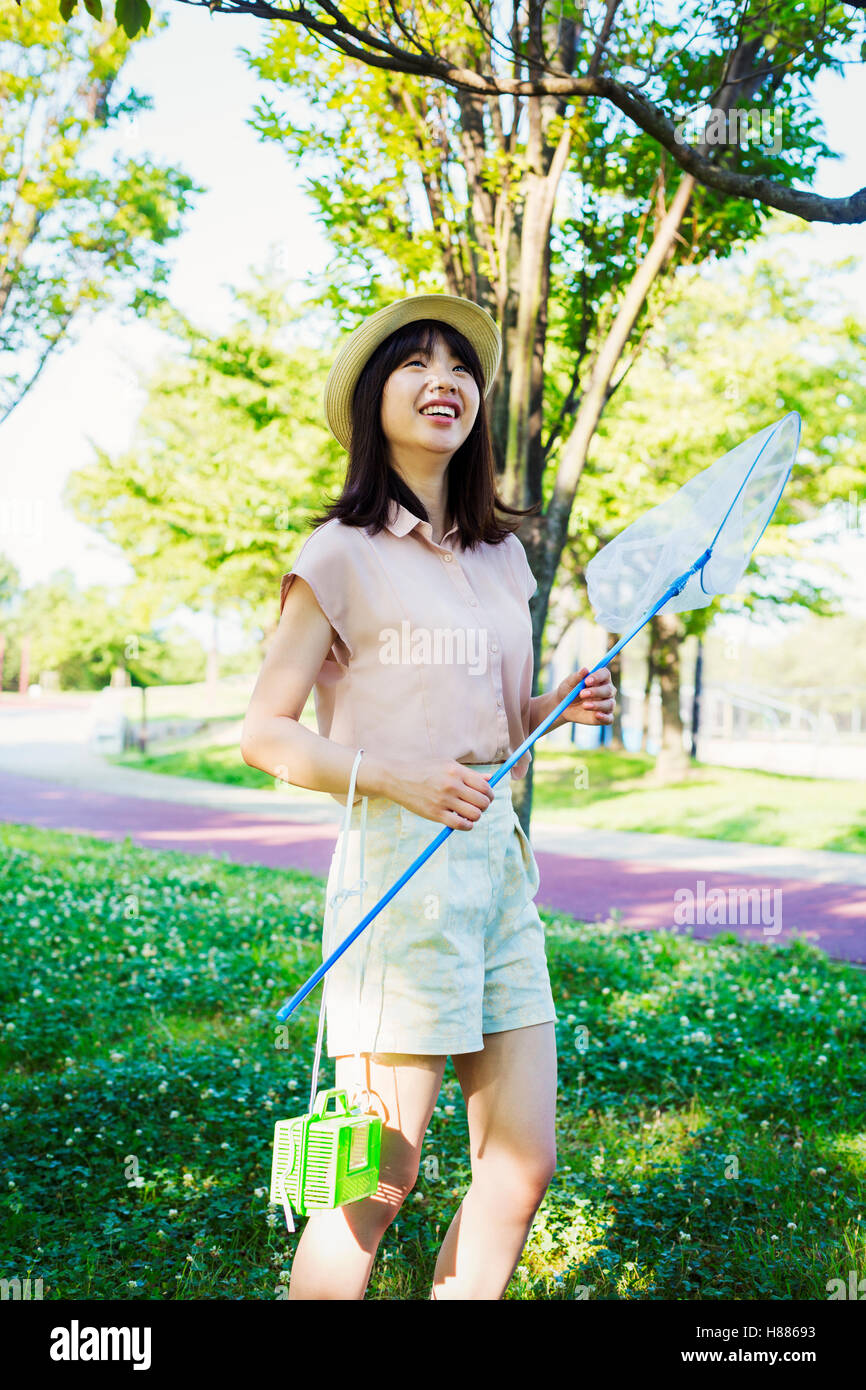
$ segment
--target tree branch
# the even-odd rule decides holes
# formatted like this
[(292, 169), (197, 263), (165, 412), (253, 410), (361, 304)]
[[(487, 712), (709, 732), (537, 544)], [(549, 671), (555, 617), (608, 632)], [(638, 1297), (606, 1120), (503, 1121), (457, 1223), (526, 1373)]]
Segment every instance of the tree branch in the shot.
[[(581, 76), (548, 73), (544, 78), (522, 79), (484, 73), (458, 66), (442, 55), (421, 49), (411, 54), (371, 29), (360, 29), (346, 18), (331, 0), (318, 0), (320, 10), (330, 17), (328, 22), (302, 4), (285, 10), (264, 0), (221, 0), (217, 13), (252, 15), (259, 18), (299, 23), (348, 56), (373, 67), (435, 78), (454, 88), (478, 95), (593, 97), (610, 102), (671, 155), (679, 167), (704, 186), (734, 197), (759, 201), (765, 206), (796, 215), (807, 221), (849, 224), (866, 222), (866, 186), (846, 197), (826, 197), (756, 174), (743, 173), (717, 165), (698, 148), (678, 139), (676, 126), (657, 105), (644, 96), (637, 85), (594, 73)], [(175, 0), (202, 8), (208, 0)], [(516, 66), (528, 57), (515, 53)]]

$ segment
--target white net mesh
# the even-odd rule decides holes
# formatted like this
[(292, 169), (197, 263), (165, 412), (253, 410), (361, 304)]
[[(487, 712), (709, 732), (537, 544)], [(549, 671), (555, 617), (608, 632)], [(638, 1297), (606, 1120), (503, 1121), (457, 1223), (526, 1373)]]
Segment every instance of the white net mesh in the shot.
[(598, 552), (585, 568), (588, 596), (598, 623), (613, 633), (624, 633), (645, 618), (666, 591), (712, 545), (712, 554), (702, 570), (691, 576), (680, 593), (670, 598), (659, 611), (664, 613), (693, 610), (706, 606), (717, 593), (731, 593), (744, 573), (753, 550), (770, 519), (795, 460), (801, 425), (799, 414), (792, 412), (746, 440), (688, 481), (674, 495), (641, 516)]

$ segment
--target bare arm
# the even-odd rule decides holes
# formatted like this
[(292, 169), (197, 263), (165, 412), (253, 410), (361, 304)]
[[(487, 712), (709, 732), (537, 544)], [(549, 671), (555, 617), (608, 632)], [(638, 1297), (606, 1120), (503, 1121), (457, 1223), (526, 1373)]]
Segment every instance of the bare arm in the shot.
[[(240, 748), (244, 762), (294, 785), (346, 798), (356, 750), (341, 746), (304, 727), (300, 722), (305, 703), (336, 635), (307, 583), (297, 574), (289, 588), (279, 625), (264, 660), (243, 723)], [(358, 767), (355, 796), (389, 795), (385, 762), (365, 752)]]
[[(289, 783), (346, 798), (356, 751), (339, 745), (299, 724), (303, 708), (336, 635), (307, 583), (297, 574), (288, 590), (278, 628), (267, 653), (248, 706), (241, 735), (241, 752), (245, 762)], [(488, 777), (451, 759), (385, 759), (365, 753), (360, 762), (356, 782), (356, 796), (384, 796), (429, 819), (456, 829), (470, 830), (492, 799)]]

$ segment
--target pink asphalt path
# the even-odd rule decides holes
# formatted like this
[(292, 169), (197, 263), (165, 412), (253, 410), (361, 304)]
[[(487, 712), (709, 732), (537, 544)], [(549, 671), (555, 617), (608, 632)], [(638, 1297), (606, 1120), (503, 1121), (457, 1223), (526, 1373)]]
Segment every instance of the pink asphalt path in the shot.
[[(646, 860), (596, 859), (535, 850), (541, 881), (536, 904), (590, 922), (608, 919), (614, 911), (627, 928), (678, 930), (702, 939), (733, 930), (743, 939), (786, 945), (794, 932), (821, 947), (833, 958), (866, 965), (866, 887), (791, 878), (751, 877), (712, 867), (695, 871)], [(300, 823), (282, 818), (239, 814), (190, 803), (162, 801), (92, 792), (46, 780), (4, 773), (0, 777), (0, 820), (111, 839), (125, 839), (143, 848), (222, 856), (236, 862), (302, 871), (326, 878), (339, 826), (336, 818), (332, 823)], [(770, 922), (774, 888), (782, 890), (781, 931), (769, 934), (761, 923), (717, 926), (699, 920), (684, 928), (674, 922), (675, 892), (688, 888), (701, 902), (701, 881), (706, 895), (715, 889), (763, 888), (767, 895), (765, 921)], [(441, 829), (431, 822), (431, 841)]]

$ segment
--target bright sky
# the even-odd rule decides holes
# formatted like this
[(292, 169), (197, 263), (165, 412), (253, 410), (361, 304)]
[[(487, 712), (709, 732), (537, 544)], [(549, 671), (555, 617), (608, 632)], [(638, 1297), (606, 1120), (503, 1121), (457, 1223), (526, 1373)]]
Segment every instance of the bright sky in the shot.
[[(304, 178), (274, 143), (263, 144), (245, 122), (261, 90), (237, 49), (260, 47), (264, 26), (252, 18), (214, 14), (191, 6), (168, 3), (169, 29), (138, 45), (122, 76), (124, 83), (153, 96), (153, 110), (141, 113), (122, 138), (125, 149), (179, 165), (208, 190), (187, 218), (187, 231), (171, 245), (170, 297), (196, 322), (216, 329), (232, 315), (227, 285), (245, 282), (249, 267), (263, 268), (269, 259), (296, 274), (299, 294), (305, 274), (327, 265), (328, 248), (302, 190)], [(72, 569), (79, 583), (125, 583), (131, 573), (120, 552), (74, 520), (59, 499), (68, 473), (92, 461), (92, 441), (111, 453), (128, 446), (144, 396), (138, 382), (166, 348), (156, 331), (105, 310), (77, 331), (76, 340), (48, 364), (35, 388), (0, 428), (0, 549), (12, 558), (28, 584), (65, 565)], [(843, 77), (824, 76), (817, 90), (829, 146), (844, 153), (844, 160), (824, 161), (816, 190), (827, 195), (847, 194), (866, 185), (866, 145), (862, 138), (862, 70), (852, 66)], [(865, 228), (818, 225), (808, 232), (809, 247), (824, 259), (853, 254), (862, 259), (856, 276), (846, 277), (847, 292), (866, 322)], [(858, 530), (849, 527), (837, 556), (850, 566), (852, 592), (866, 593), (866, 495)], [(206, 642), (210, 624), (194, 628)], [(222, 644), (227, 651), (234, 643), (227, 632)]]

